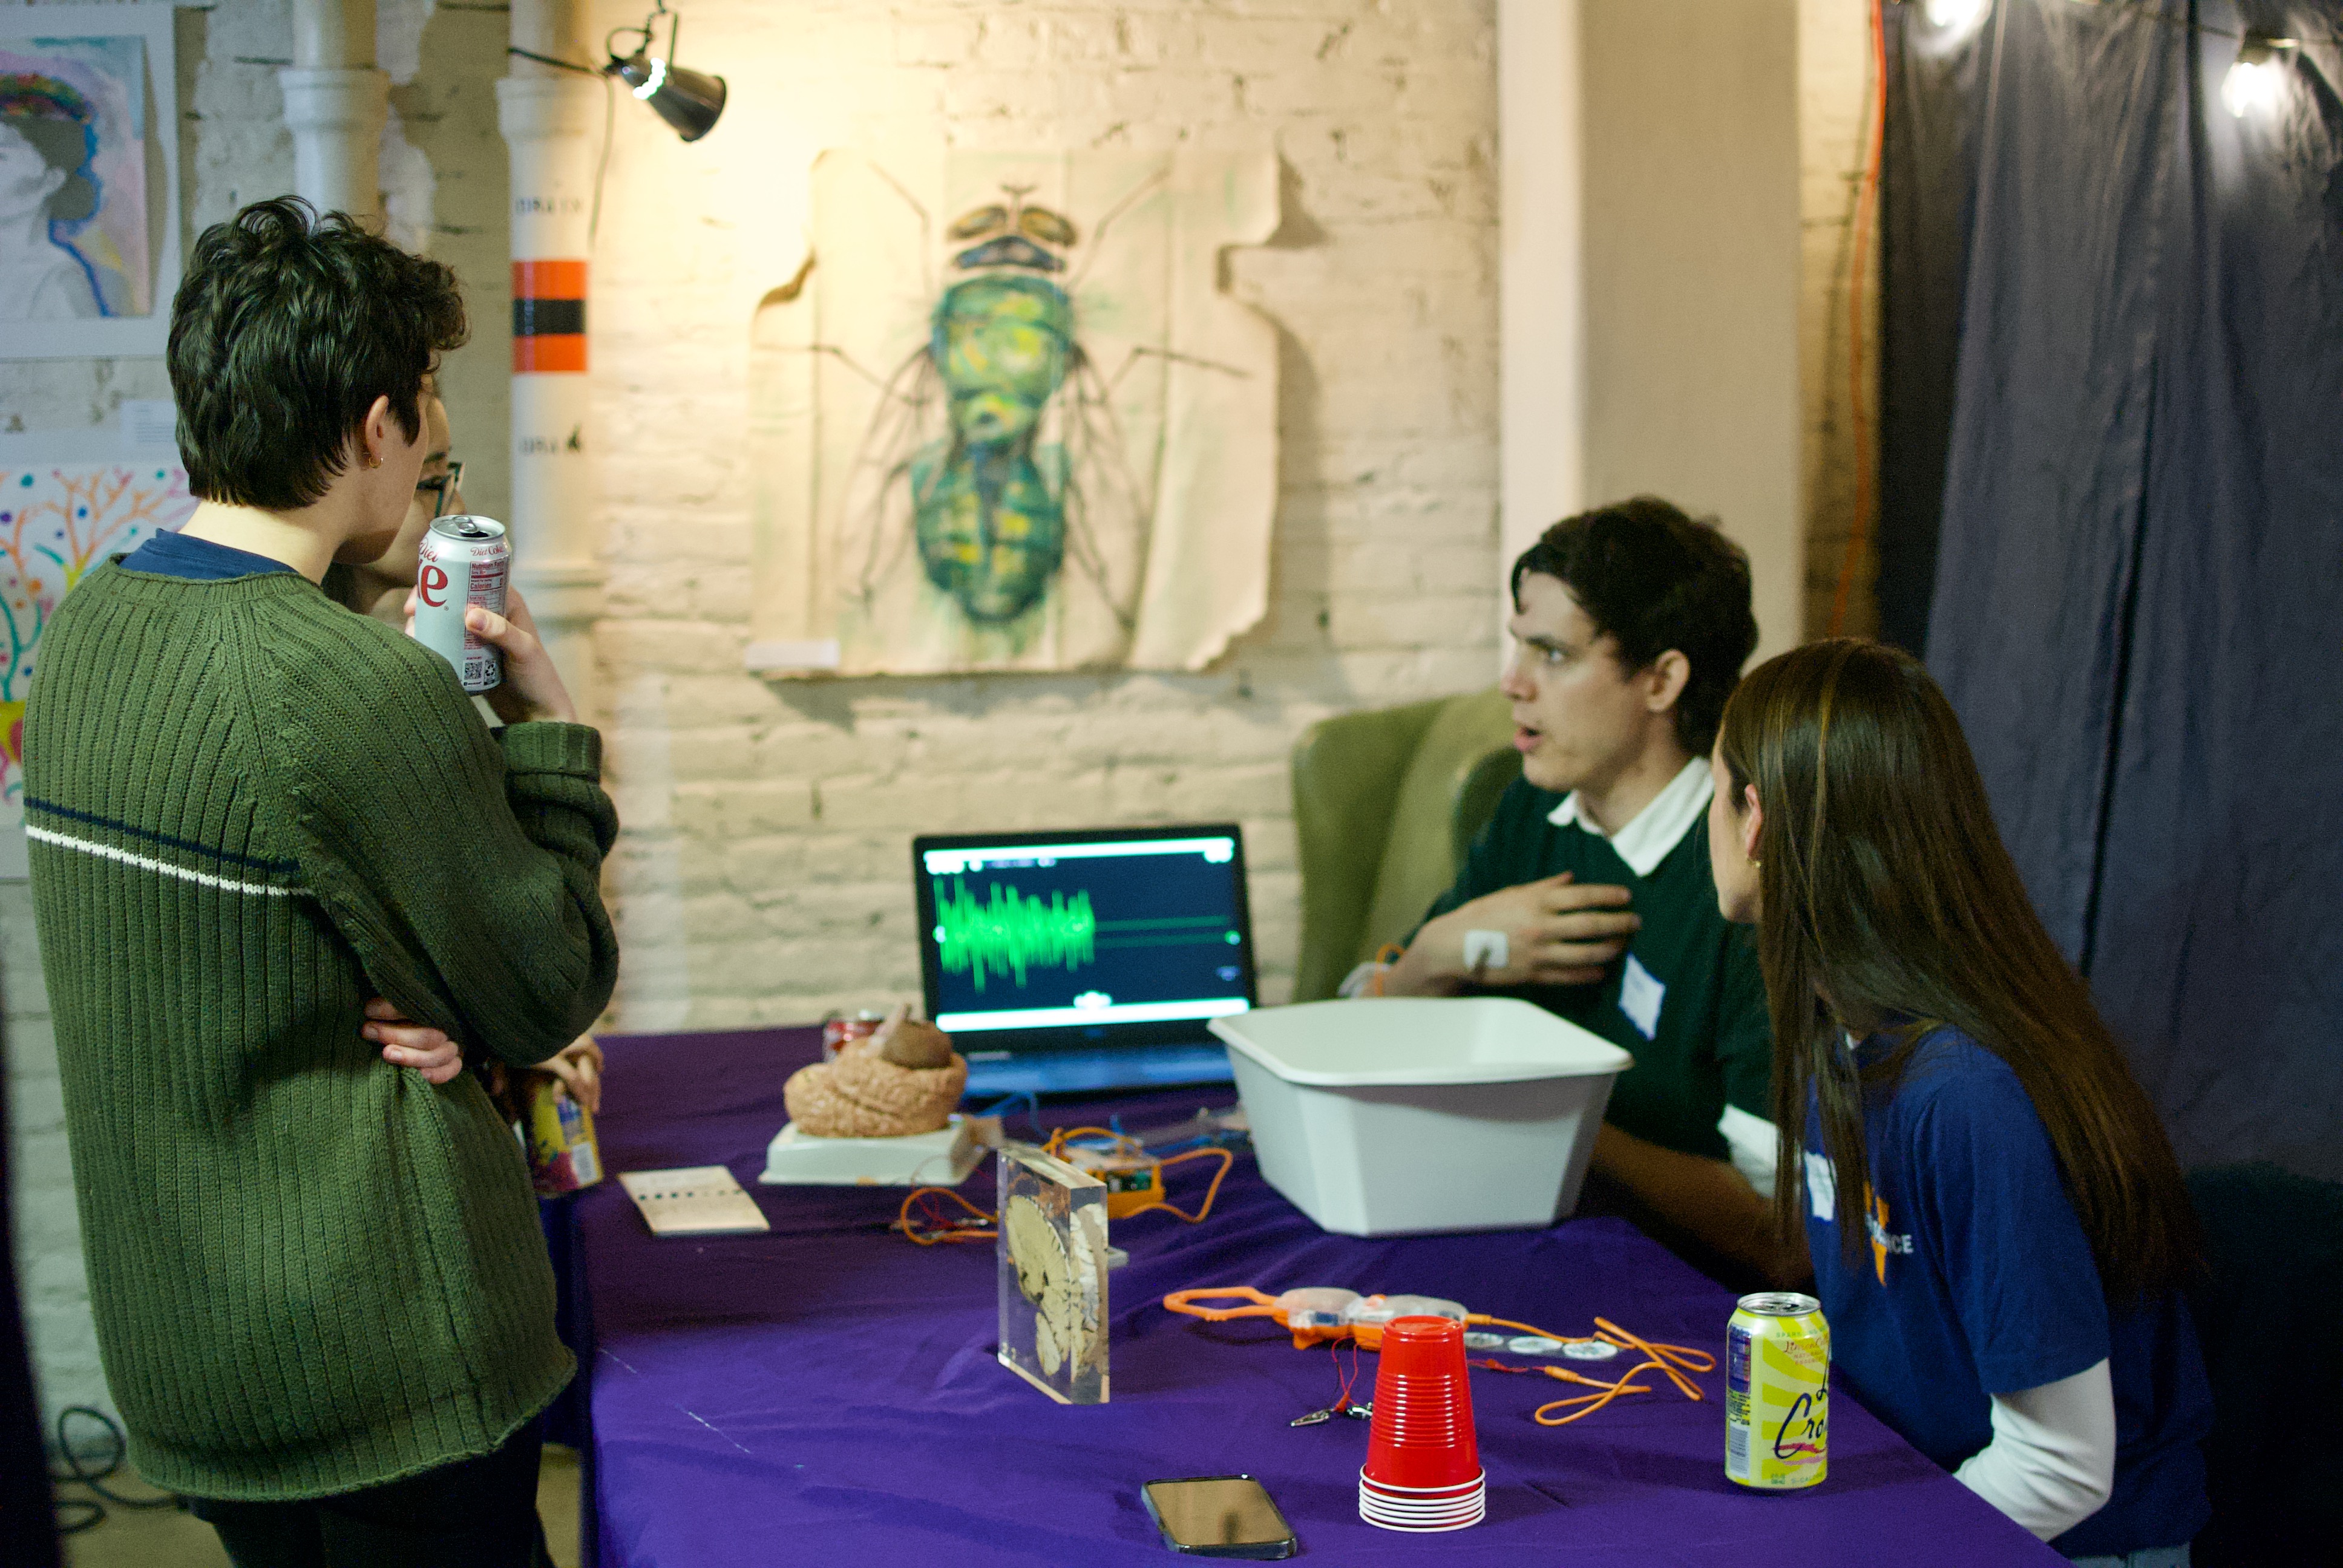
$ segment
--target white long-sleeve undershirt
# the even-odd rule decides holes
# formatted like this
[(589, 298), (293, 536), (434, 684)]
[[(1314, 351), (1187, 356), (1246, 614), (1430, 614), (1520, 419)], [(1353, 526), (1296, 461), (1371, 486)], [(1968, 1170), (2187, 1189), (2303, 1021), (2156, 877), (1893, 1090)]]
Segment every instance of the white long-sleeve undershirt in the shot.
[(2108, 1361), (2062, 1380), (2010, 1394), (1991, 1396), (1991, 1442), (1956, 1469), (1955, 1478), (2043, 1541), (2054, 1539), (2097, 1512), (2111, 1496), (2117, 1456), (2116, 1418)]

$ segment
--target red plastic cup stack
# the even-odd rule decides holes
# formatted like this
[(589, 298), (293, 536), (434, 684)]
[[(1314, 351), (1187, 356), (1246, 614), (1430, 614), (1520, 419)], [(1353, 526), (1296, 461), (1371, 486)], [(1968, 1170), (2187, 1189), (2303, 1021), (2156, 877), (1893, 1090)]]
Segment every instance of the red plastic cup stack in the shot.
[(1478, 1458), (1462, 1323), (1441, 1317), (1413, 1316), (1394, 1319), (1384, 1326), (1370, 1432), (1368, 1456), (1360, 1476), (1360, 1514), (1367, 1523), (1391, 1530), (1426, 1533), (1457, 1530), (1479, 1523), (1485, 1514), (1485, 1473)]

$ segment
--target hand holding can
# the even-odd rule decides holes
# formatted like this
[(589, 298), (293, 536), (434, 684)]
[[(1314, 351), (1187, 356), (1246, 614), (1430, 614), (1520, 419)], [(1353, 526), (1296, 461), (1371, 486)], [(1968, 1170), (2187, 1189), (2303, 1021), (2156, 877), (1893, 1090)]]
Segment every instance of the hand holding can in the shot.
[(493, 519), (463, 514), (436, 518), (420, 544), (412, 636), (450, 663), (467, 693), (482, 694), (503, 683), (502, 661), (497, 648), (480, 638), (467, 624), (468, 608), (475, 605), (499, 616), (505, 612), (511, 555), (504, 525)]
[(508, 724), (535, 721), (578, 722), (577, 710), (559, 672), (541, 639), (527, 602), (517, 585), (505, 588), (501, 608), (454, 597), (454, 579), (443, 590), (418, 572), (418, 585), (407, 594), (405, 607), (407, 635), (430, 646), (423, 634), (427, 585), (439, 599), (454, 599), (456, 634), (443, 624), (437, 633), (447, 646), (434, 647), (462, 676), (462, 656), (455, 650), (457, 635), (500, 658), (502, 681), (480, 693), (498, 719)]

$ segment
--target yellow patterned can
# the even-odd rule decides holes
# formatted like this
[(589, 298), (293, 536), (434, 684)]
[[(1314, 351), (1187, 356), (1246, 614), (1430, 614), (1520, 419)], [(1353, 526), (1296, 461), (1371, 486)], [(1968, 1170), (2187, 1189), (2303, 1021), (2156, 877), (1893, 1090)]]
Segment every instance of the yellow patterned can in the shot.
[(602, 1179), (592, 1115), (550, 1073), (528, 1072), (522, 1075), (523, 1121), (517, 1125), (536, 1191), (542, 1197), (555, 1197), (596, 1184)]
[(1828, 1328), (1815, 1297), (1792, 1292), (1761, 1292), (1742, 1297), (1728, 1325), (1725, 1470), (1729, 1480), (1755, 1489), (1785, 1490), (1815, 1486), (1825, 1475), (1829, 1345)]

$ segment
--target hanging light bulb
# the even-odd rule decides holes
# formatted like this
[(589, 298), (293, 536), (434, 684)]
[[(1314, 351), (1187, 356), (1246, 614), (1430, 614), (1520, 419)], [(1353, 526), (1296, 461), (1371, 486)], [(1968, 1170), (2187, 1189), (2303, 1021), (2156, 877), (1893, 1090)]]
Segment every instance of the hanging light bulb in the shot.
[[(638, 35), (638, 45), (630, 55), (623, 57), (613, 48), (604, 72), (628, 85), (636, 98), (646, 103), (688, 143), (699, 140), (711, 130), (726, 106), (727, 90), (725, 79), (673, 64), (680, 15), (668, 11), (662, 1), (639, 29), (619, 29)], [(650, 55), (655, 20), (662, 13), (671, 16), (669, 43), (665, 56)]]
[(1990, 0), (1926, 0), (1925, 14), (1931, 25), (1944, 32), (1965, 34), (1979, 23), (1989, 9)]
[(2220, 97), (2234, 117), (2242, 118), (2251, 112), (2264, 111), (2276, 104), (2282, 85), (2283, 65), (2279, 52), (2297, 46), (2295, 41), (2248, 33), (2241, 45), (2237, 58), (2225, 76)]

